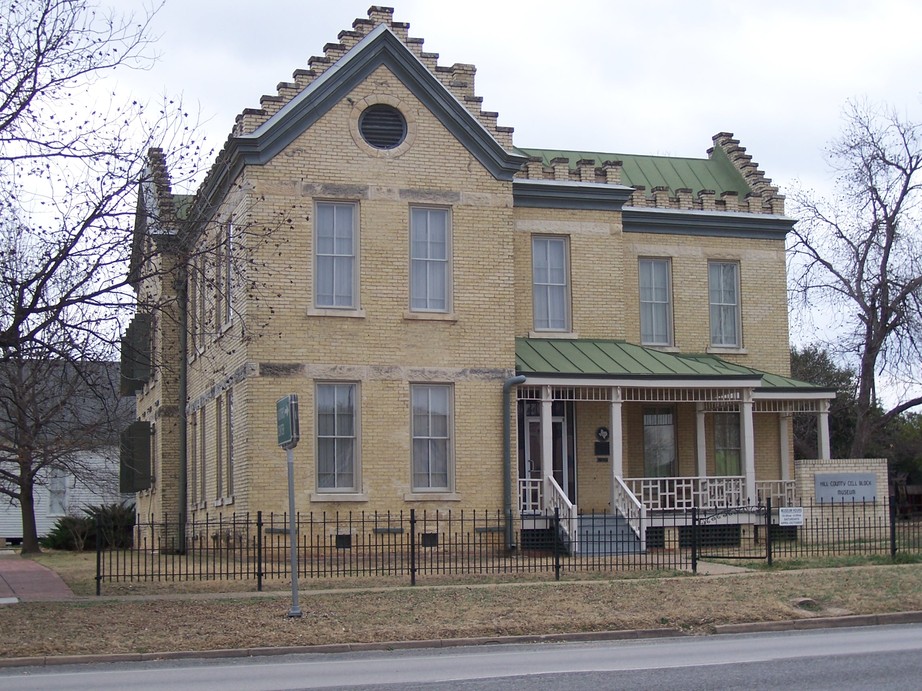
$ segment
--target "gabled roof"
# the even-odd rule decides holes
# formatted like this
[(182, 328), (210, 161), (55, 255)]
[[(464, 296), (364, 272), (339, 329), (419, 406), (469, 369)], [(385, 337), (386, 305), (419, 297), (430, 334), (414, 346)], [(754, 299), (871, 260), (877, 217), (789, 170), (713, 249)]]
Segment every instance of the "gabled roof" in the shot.
[(658, 187), (667, 187), (673, 191), (680, 189), (701, 190), (713, 190), (718, 196), (726, 192), (734, 192), (743, 197), (753, 191), (740, 173), (718, 146), (711, 158), (693, 158), (545, 149), (517, 148), (521, 153), (531, 158), (540, 158), (544, 165), (549, 166), (554, 159), (567, 158), (574, 163), (580, 160), (593, 160), (598, 168), (608, 161), (622, 161), (621, 184), (633, 187), (643, 187), (648, 190)]
[(223, 166), (218, 164), (201, 189), (194, 214), (207, 216), (209, 208), (220, 199), (222, 190), (236, 177), (245, 165), (259, 165), (267, 163), (344, 98), (381, 66), (386, 66), (495, 178), (510, 181), (525, 161), (525, 157), (517, 152), (507, 151), (449, 90), (427, 68), (385, 24), (380, 24), (331, 67), (252, 133), (230, 138), (223, 154)]
[(516, 372), (527, 376), (605, 379), (621, 380), (638, 384), (680, 380), (684, 382), (698, 381), (709, 386), (719, 382), (740, 386), (749, 386), (765, 390), (803, 394), (811, 393), (830, 398), (835, 397), (835, 391), (819, 387), (788, 377), (773, 374), (729, 362), (710, 354), (690, 354), (670, 353), (617, 340), (593, 339), (548, 339), (516, 338)]

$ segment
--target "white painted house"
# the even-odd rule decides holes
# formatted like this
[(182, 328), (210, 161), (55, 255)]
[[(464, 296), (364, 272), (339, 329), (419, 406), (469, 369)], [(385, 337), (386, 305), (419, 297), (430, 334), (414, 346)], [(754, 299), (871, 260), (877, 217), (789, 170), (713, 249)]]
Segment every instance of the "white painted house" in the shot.
[[(35, 488), (35, 514), (37, 531), (40, 537), (47, 535), (59, 518), (67, 515), (82, 516), (84, 508), (105, 504), (120, 503), (128, 499), (133, 500), (133, 494), (124, 495), (119, 492), (118, 472), (119, 468), (119, 450), (116, 445), (81, 454), (80, 466), (97, 468), (92, 482), (82, 481), (69, 472), (58, 470), (50, 470), (44, 474), (42, 485)], [(22, 524), (20, 506), (11, 502), (5, 497), (0, 497), (0, 544), (19, 544), (22, 539)]]

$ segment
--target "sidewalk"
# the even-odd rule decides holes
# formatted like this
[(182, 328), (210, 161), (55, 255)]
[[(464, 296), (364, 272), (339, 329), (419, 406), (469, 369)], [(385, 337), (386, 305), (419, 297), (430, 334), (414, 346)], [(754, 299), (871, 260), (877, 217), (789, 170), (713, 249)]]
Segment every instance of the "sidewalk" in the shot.
[(33, 601), (64, 600), (74, 598), (74, 593), (55, 572), (30, 559), (21, 557), (18, 553), (4, 550), (0, 552), (0, 605), (11, 604), (21, 601)]

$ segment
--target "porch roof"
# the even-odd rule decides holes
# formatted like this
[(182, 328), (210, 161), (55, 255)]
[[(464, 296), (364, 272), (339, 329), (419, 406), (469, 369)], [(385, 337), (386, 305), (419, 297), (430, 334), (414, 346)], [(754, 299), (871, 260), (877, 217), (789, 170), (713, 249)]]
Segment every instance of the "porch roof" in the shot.
[(722, 382), (726, 385), (753, 386), (761, 393), (776, 393), (813, 394), (823, 398), (833, 398), (836, 392), (788, 377), (770, 373), (726, 361), (711, 354), (695, 354), (671, 353), (618, 340), (592, 339), (550, 339), (516, 338), (516, 370), (518, 374), (534, 377), (610, 380), (612, 385), (617, 385), (617, 380), (623, 380), (635, 386), (647, 381), (651, 384), (680, 380), (684, 382), (700, 381), (704, 386)]

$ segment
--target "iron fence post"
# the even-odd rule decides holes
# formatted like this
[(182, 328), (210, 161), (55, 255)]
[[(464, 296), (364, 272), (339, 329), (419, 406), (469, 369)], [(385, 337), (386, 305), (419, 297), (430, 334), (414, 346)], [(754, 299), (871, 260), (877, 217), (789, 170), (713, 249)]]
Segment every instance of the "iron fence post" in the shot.
[(257, 530), (256, 541), (256, 548), (257, 588), (258, 592), (262, 592), (263, 586), (263, 530), (262, 511), (257, 511), (256, 530)]
[(411, 585), (416, 586), (416, 523), (415, 508), (410, 508), (410, 567)]
[(766, 549), (767, 565), (771, 568), (773, 559), (772, 552), (772, 536), (771, 532), (772, 520), (772, 507), (771, 496), (766, 496), (766, 517), (765, 521), (766, 539), (765, 537)]
[(691, 562), (693, 574), (697, 574), (698, 558), (698, 507), (693, 505), (691, 509), (692, 527), (692, 539)]
[(560, 556), (559, 552), (560, 532), (560, 528), (559, 507), (555, 507), (554, 515), (553, 548), (555, 571), (555, 580), (560, 581)]
[(889, 496), (889, 515), (890, 549), (891, 559), (894, 559), (897, 553), (897, 541), (896, 520), (897, 516), (895, 500), (895, 496)]
[(96, 585), (95, 592), (96, 596), (101, 596), (101, 584), (102, 576), (101, 572), (102, 560), (101, 541), (99, 538), (97, 529), (96, 552), (96, 577), (95, 575)]

